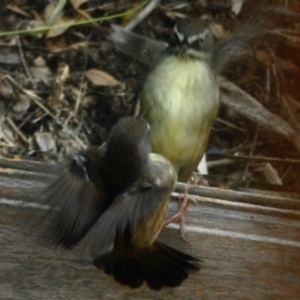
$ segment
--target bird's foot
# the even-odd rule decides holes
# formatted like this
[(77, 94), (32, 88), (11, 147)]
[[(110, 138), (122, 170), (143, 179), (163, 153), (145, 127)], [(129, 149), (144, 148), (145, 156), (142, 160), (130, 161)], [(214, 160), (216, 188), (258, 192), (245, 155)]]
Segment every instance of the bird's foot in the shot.
[(178, 222), (180, 227), (180, 233), (183, 239), (186, 240), (185, 235), (186, 230), (185, 227), (185, 221), (184, 216), (190, 204), (190, 202), (196, 203), (196, 200), (189, 198), (188, 197), (188, 190), (189, 186), (188, 183), (185, 187), (184, 191), (184, 195), (183, 198), (180, 198), (179, 201), (181, 201), (180, 208), (176, 214), (166, 221), (165, 226), (169, 225), (169, 224), (174, 222)]

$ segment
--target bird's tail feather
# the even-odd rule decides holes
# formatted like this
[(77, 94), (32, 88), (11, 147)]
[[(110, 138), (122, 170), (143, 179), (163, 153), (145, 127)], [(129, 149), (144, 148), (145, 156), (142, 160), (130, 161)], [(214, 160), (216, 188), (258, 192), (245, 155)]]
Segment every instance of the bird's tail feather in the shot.
[(178, 286), (188, 277), (188, 273), (192, 271), (198, 271), (199, 267), (197, 263), (199, 260), (189, 255), (164, 244), (160, 242), (155, 242), (151, 248), (142, 251), (136, 252), (136, 255), (129, 256), (119, 255), (113, 252), (96, 258), (94, 261), (95, 266), (101, 269), (104, 269), (105, 273), (114, 276), (115, 279), (122, 284), (135, 288), (140, 287), (145, 280), (149, 287), (155, 290), (159, 290), (164, 286), (173, 287)]

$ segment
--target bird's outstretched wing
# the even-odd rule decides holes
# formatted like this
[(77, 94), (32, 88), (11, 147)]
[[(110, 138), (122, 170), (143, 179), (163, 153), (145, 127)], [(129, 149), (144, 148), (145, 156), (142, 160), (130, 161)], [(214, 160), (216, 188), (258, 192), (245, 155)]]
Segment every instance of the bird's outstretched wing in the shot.
[(55, 178), (39, 196), (42, 204), (50, 205), (50, 211), (48, 211), (46, 216), (42, 216), (47, 224), (45, 233), (49, 235), (49, 238), (59, 245), (68, 248), (77, 244), (91, 227), (107, 206), (107, 197), (102, 182), (99, 180), (95, 181), (96, 176), (93, 175), (94, 169), (91, 162), (86, 161), (90, 159), (88, 156), (82, 156), (78, 155), (64, 162), (60, 162)]
[(169, 201), (170, 191), (169, 187), (159, 187), (153, 184), (143, 183), (130, 188), (114, 199), (108, 208), (93, 226), (84, 239), (83, 244), (90, 256), (93, 257), (101, 255), (111, 251), (114, 249), (126, 255), (125, 252), (145, 248), (152, 243), (163, 226)]
[(111, 38), (115, 45), (116, 49), (137, 60), (143, 64), (147, 66), (152, 66), (161, 56), (163, 52), (167, 49), (168, 45), (166, 42), (160, 41), (155, 40), (132, 32), (127, 30), (120, 26), (113, 24), (112, 27)]

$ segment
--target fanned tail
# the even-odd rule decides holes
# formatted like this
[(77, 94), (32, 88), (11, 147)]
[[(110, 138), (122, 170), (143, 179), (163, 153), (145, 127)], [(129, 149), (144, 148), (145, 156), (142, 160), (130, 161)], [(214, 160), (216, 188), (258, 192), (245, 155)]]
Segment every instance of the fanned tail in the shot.
[(200, 268), (197, 263), (199, 260), (185, 253), (175, 249), (160, 242), (155, 242), (151, 248), (140, 251), (131, 256), (119, 255), (113, 252), (96, 258), (94, 261), (94, 265), (99, 268), (104, 270), (108, 275), (112, 275), (117, 281), (124, 285), (127, 285), (133, 288), (139, 288), (145, 280), (151, 289), (158, 290), (165, 286), (168, 287), (175, 287), (180, 285), (188, 276), (189, 272), (198, 271)]

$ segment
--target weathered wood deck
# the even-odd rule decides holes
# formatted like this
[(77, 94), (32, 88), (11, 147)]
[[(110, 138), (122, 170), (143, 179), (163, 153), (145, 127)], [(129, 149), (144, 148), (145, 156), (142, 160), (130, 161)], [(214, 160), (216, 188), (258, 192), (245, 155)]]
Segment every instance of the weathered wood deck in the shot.
[[(26, 199), (31, 190), (42, 186), (43, 176), (39, 164), (32, 162), (18, 162), (0, 158), (0, 299), (91, 299), (213, 299), (253, 299), (258, 300), (277, 299), (300, 299), (300, 200), (262, 199), (250, 197), (243, 201), (202, 198), (197, 205), (190, 206), (186, 219), (188, 242), (182, 240), (174, 224), (164, 230), (161, 238), (178, 247), (194, 255), (203, 259), (201, 271), (192, 275), (178, 288), (165, 288), (160, 291), (151, 291), (145, 286), (139, 289), (132, 289), (120, 285), (111, 278), (82, 260), (76, 251), (53, 249), (39, 243), (36, 237), (37, 230), (29, 212), (36, 208), (29, 208)], [(170, 214), (178, 210), (176, 200), (170, 203)], [(21, 199), (25, 202), (15, 202)]]

